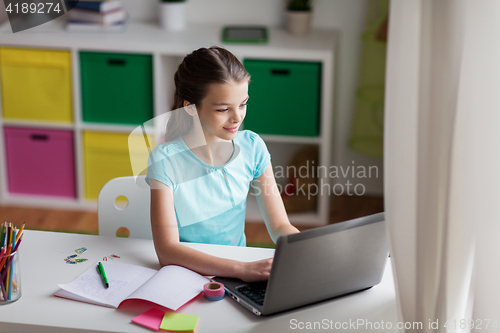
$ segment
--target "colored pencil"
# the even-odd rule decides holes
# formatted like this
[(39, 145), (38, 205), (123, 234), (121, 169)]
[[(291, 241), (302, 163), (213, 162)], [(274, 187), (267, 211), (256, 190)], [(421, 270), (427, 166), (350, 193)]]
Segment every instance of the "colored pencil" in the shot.
[(6, 298), (8, 301), (8, 276), (9, 270), (6, 265), (7, 262), (10, 257), (9, 256), (13, 247), (11, 241), (12, 243), (12, 225), (10, 221), (8, 224), (7, 239), (7, 241), (9, 245), (7, 249), (6, 255), (4, 258), (3, 263), (5, 263), (5, 265), (0, 265), (4, 270), (3, 275), (7, 274), (7, 278), (6, 276), (4, 281), (4, 277), (2, 277), (2, 281), (4, 282), (4, 286), (6, 291)]
[[(12, 288), (12, 284), (13, 272), (12, 267), (13, 269), (13, 264), (11, 264), (9, 268), (8, 266), (6, 269), (7, 273), (6, 277), (5, 284), (7, 295), (7, 299), (10, 300), (11, 300)], [(12, 246), (15, 246), (15, 241), (14, 241), (16, 234), (14, 230), (16, 228), (13, 228), (12, 233), (12, 237), (13, 243), (12, 241)]]
[(10, 234), (11, 236), (10, 229), (10, 224), (11, 226), (10, 222), (6, 224), (6, 244), (9, 244), (10, 242)]
[(0, 264), (0, 270), (3, 269), (4, 265), (4, 264), (7, 260), (8, 256), (9, 255), (12, 248), (10, 244), (7, 248), (7, 249), (4, 254), (4, 256), (1, 261)]
[(0, 245), (2, 246), (6, 245), (3, 243), (6, 243), (6, 220), (2, 225), (2, 233)]
[(18, 241), (21, 235), (21, 234), (23, 231), (25, 227), (26, 222), (24, 222), (23, 225), (19, 231), (18, 231), (16, 239), (16, 243)]
[(1, 298), (2, 300), (7, 301), (7, 297), (5, 289), (3, 282), (3, 281), (0, 280), (0, 285), (1, 289), (0, 287), (2, 293)]
[(0, 300), (9, 301), (12, 299), (13, 292), (19, 287), (15, 280), (14, 273), (15, 266), (14, 259), (14, 255), (17, 251), (24, 235), (25, 222), (21, 228), (17, 230), (17, 226), (11, 222), (5, 221), (0, 227), (1, 236), (0, 243)]
[[(0, 275), (0, 280), (4, 280), (5, 276), (7, 272), (5, 271), (10, 267), (13, 257), (10, 257), (6, 263), (4, 267), (5, 269), (1, 276)], [(15, 248), (9, 253), (12, 253), (16, 252), (22, 240), (22, 236), (19, 241), (16, 245)], [(0, 267), (2, 266), (1, 264)]]
[(4, 264), (6, 263), (8, 256), (9, 251), (10, 253), (11, 246), (9, 245), (4, 253), (4, 257), (2, 259), (0, 263), (0, 272), (2, 272), (0, 280), (1, 287), (3, 295), (3, 300), (6, 301), (8, 300), (7, 293), (5, 287), (4, 278), (4, 274), (7, 270), (7, 268), (4, 269)]

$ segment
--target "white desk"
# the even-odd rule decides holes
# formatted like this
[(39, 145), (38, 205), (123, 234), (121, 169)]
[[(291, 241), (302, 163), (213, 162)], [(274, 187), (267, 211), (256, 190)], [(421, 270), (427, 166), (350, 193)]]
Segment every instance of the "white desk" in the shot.
[[(130, 322), (132, 318), (148, 310), (152, 306), (139, 301), (128, 301), (118, 310), (55, 297), (52, 295), (59, 289), (57, 284), (70, 282), (91, 265), (104, 257), (114, 254), (121, 257), (113, 262), (136, 264), (156, 269), (160, 269), (151, 240), (114, 238), (86, 235), (31, 231), (26, 231), (20, 250), (22, 290), (22, 298), (14, 303), (0, 307), (0, 333), (29, 332), (43, 333), (76, 332), (152, 332)], [(314, 331), (295, 327), (300, 323), (329, 321), (347, 323), (362, 319), (373, 323), (388, 322), (397, 323), (394, 287), (390, 262), (386, 267), (382, 283), (369, 290), (349, 296), (328, 301), (268, 317), (257, 317), (227, 297), (222, 301), (210, 302), (200, 296), (181, 308), (178, 312), (200, 315), (196, 333), (276, 332)], [(274, 250), (266, 249), (232, 247), (200, 244), (190, 244), (189, 246), (217, 256), (245, 261), (250, 261), (273, 256)], [(89, 249), (81, 256), (90, 260), (87, 262), (71, 265), (65, 263), (64, 259), (80, 246)], [(352, 325), (349, 329), (337, 330), (353, 332), (374, 331), (361, 326), (354, 329)], [(385, 329), (376, 331), (398, 331)]]

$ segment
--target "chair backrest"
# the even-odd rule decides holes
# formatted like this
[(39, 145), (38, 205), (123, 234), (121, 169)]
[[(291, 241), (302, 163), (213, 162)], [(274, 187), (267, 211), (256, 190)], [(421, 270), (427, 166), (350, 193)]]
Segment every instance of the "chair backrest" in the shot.
[[(136, 238), (152, 239), (150, 219), (150, 191), (149, 187), (145, 181), (145, 176), (138, 176), (136, 181), (135, 177), (121, 177), (113, 179), (106, 183), (102, 188), (98, 197), (98, 219), (99, 235), (110, 236), (117, 236), (117, 229), (126, 228), (129, 232), (129, 237)], [(116, 199), (123, 196), (129, 201), (124, 208), (116, 204)]]

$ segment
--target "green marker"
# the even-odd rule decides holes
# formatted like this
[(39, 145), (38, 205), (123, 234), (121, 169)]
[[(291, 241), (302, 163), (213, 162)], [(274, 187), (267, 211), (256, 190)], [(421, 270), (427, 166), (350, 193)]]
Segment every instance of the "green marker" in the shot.
[(102, 278), (106, 288), (109, 288), (109, 285), (108, 280), (105, 273), (104, 268), (101, 262), (99, 262), (96, 268), (97, 268), (98, 273), (100, 274)]

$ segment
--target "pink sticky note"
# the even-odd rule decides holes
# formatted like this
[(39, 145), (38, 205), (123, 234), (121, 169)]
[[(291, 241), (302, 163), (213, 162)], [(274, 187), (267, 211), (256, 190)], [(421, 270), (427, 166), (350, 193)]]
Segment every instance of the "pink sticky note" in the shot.
[(132, 322), (151, 329), (158, 332), (164, 316), (165, 312), (157, 309), (156, 308), (152, 308), (146, 312), (132, 319)]

